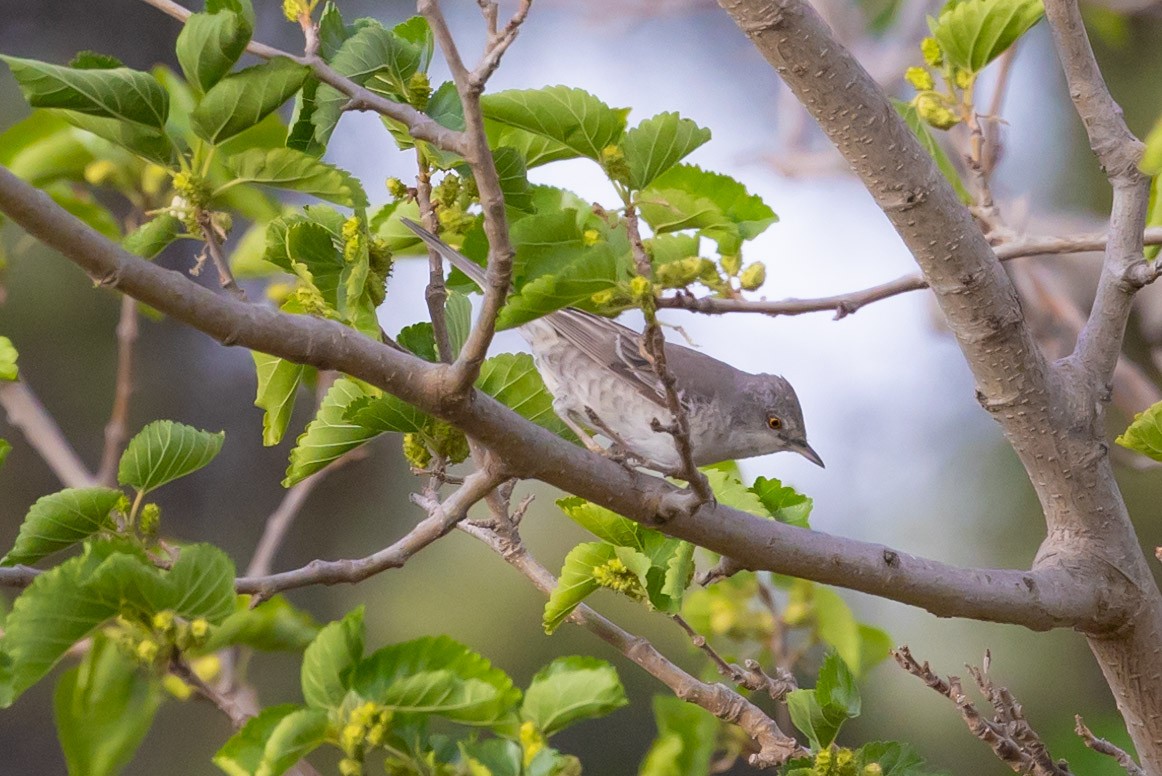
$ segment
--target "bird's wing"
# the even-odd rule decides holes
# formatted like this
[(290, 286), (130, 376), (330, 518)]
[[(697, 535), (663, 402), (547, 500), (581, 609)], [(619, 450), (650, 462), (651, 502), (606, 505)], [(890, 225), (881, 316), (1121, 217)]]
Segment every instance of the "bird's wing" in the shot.
[(485, 270), (470, 259), (448, 245), (439, 238), (412, 220), (405, 218), (400, 218), (401, 222), (412, 231), (426, 244), (483, 289), (485, 282)]

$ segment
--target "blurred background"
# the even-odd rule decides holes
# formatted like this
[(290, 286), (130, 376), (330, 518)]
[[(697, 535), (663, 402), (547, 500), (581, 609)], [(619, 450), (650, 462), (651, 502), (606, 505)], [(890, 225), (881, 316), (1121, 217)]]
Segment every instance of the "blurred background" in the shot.
[[(915, 293), (874, 304), (836, 322), (826, 313), (791, 318), (666, 316), (706, 351), (748, 370), (779, 372), (796, 384), (814, 446), (828, 463), (823, 471), (792, 455), (743, 461), (745, 475), (783, 478), (814, 498), (813, 527), (963, 566), (1028, 567), (1044, 531), (1036, 499), (1015, 457), (974, 397), (972, 378), (926, 293)], [(589, 90), (611, 105), (632, 107), (631, 122), (674, 109), (714, 132), (689, 161), (731, 174), (774, 208), (782, 220), (748, 248), (747, 259), (767, 262), (767, 298), (822, 296), (863, 288), (914, 270), (913, 263), (886, 220), (724, 12), (708, 1), (545, 0), (538, 3), (489, 88), (528, 88), (561, 83)], [(307, 589), (289, 596), (324, 622), (366, 602), (369, 646), (445, 632), (481, 652), (524, 684), (540, 666), (561, 654), (590, 653), (614, 661), (628, 689), (632, 707), (562, 733), (554, 745), (581, 758), (589, 775), (633, 774), (655, 732), (648, 702), (663, 687), (587, 633), (569, 625), (550, 638), (541, 632), (542, 595), (488, 549), (455, 532), (397, 569), (353, 587)], [(167, 531), (181, 539), (216, 542), (244, 566), (282, 492), (279, 484), (293, 439), (309, 418), (309, 402), (301, 401), (284, 444), (263, 449), (252, 360), (244, 349), (226, 349), (173, 321), (143, 322), (130, 430), (161, 417), (228, 434), (223, 452), (210, 467), (159, 492)], [(10, 256), (0, 328), (19, 348), (21, 373), (89, 464), (95, 467), (114, 390), (118, 300), (70, 264), (10, 228), (4, 232)], [(1077, 773), (1120, 774), (1113, 761), (1090, 756), (1072, 733), (1074, 713), (1082, 713), (1096, 734), (1129, 745), (1112, 700), (1082, 637), (934, 617), (912, 608), (844, 591), (859, 619), (879, 626), (941, 673), (960, 673), (991, 649), (993, 677), (1012, 690), (1057, 757), (1067, 757)], [(1020, 43), (1003, 109), (1003, 154), (993, 186), (1012, 226), (1035, 233), (1099, 230), (1109, 194), (1069, 103), (1046, 28), (1041, 23)], [(372, 456), (333, 473), (315, 490), (274, 562), (280, 571), (320, 558), (360, 557), (394, 541), (422, 517), (406, 497), (417, 487), (393, 437), (376, 440)], [(3, 0), (0, 52), (63, 63), (85, 48), (115, 55), (134, 68), (170, 63), (180, 24), (135, 0)], [(965, 727), (950, 703), (886, 661), (864, 683), (863, 716), (846, 728), (840, 741), (902, 740), (914, 743), (931, 764), (955, 774), (1009, 773)], [(1162, 107), (1162, 52), (1162, 21), (1156, 6), (1088, 7), (1100, 61), (1133, 130), (1144, 136)], [(907, 98), (897, 77), (920, 58), (916, 45), (938, 4), (900, 0), (892, 28), (868, 31), (877, 9), (829, 0), (821, 9), (879, 79)], [(216, 774), (208, 758), (230, 733), (226, 718), (205, 704), (166, 703), (128, 774)], [(52, 728), (51, 682), (44, 682), (0, 716), (0, 775), (65, 773)], [(385, 177), (414, 178), (413, 156), (397, 151), (373, 116), (348, 115), (340, 125), (327, 158), (361, 177), (374, 202), (386, 201)], [(23, 439), (0, 418), (0, 431), (15, 447), (0, 475), (0, 546), (9, 547), (29, 504), (60, 485)], [(537, 494), (523, 531), (534, 554), (552, 570), (584, 534), (553, 506), (554, 491), (529, 483), (518, 490)], [(1162, 542), (1162, 472), (1125, 458), (1119, 476), (1146, 553)], [(688, 668), (702, 662), (669, 620), (600, 593), (596, 606)], [(1038, 293), (1086, 302), (1094, 257), (1016, 269), (1032, 310)], [(1119, 412), (1143, 410), (1158, 380), (1151, 353), (1162, 288), (1149, 287), (1128, 344), (1146, 384), (1119, 402)], [(425, 264), (399, 264), (380, 316), (388, 333), (424, 318)], [(265, 704), (299, 700), (296, 659), (262, 654), (250, 669)], [(567, 187), (594, 201), (614, 201), (596, 166), (577, 160), (533, 170), (532, 180)], [(300, 32), (282, 19), (279, 2), (259, 0), (256, 39), (291, 50), (301, 48)], [(475, 2), (444, 3), (469, 61), (484, 37)], [(341, 0), (346, 19), (372, 14), (390, 25), (411, 15), (409, 3)], [(0, 131), (28, 113), (10, 75), (0, 71)], [(1050, 321), (1042, 330), (1049, 350), (1071, 345), (1071, 333)], [(493, 352), (522, 348), (519, 338), (506, 334)]]

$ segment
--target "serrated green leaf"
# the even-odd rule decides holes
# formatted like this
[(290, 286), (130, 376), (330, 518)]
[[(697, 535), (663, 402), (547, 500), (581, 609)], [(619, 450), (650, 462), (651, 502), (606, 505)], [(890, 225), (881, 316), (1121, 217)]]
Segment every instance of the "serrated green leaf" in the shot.
[(256, 607), (250, 607), (250, 596), (238, 596), (235, 603), (235, 611), (213, 629), (209, 640), (198, 649), (199, 653), (211, 653), (228, 646), (241, 645), (264, 651), (302, 651), (319, 635), (320, 627), (308, 613), (295, 607), (281, 595), (265, 600)]
[(245, 50), (252, 32), (250, 24), (239, 14), (227, 10), (211, 14), (197, 12), (188, 18), (177, 38), (176, 47), (177, 58), (187, 81), (201, 92), (207, 92), (227, 74)]
[(211, 433), (168, 420), (159, 420), (149, 424), (131, 439), (120, 460), (118, 478), (120, 484), (133, 487), (142, 492), (148, 492), (175, 479), (185, 476), (209, 464), (220, 451), (224, 440), (224, 432)]
[(650, 255), (652, 264), (655, 268), (668, 263), (688, 258), (700, 256), (700, 241), (699, 236), (679, 233), (658, 235), (645, 241), (646, 248)]
[(290, 148), (274, 149), (252, 149), (232, 156), (226, 160), (226, 166), (235, 175), (237, 180), (297, 191), (315, 196), (337, 204), (358, 208), (367, 207), (367, 198), (361, 184), (350, 174), (301, 151)]
[(681, 541), (666, 563), (664, 582), (660, 593), (673, 602), (671, 610), (677, 612), (680, 608), (686, 591), (689, 587), (694, 575), (695, 569), (694, 554), (695, 546), (689, 542)]
[(347, 418), (348, 409), (355, 401), (368, 396), (358, 383), (348, 378), (339, 378), (331, 387), (324, 398), (315, 417), (299, 437), (290, 456), (290, 462), (282, 486), (289, 487), (324, 467), (345, 453), (362, 445), (380, 433), (353, 422)]
[(280, 718), (267, 738), (255, 776), (280, 776), (313, 750), (325, 742), (329, 723), (327, 711), (320, 709), (300, 708)]
[(990, 62), (1014, 44), (1019, 37), (1040, 20), (1044, 12), (1043, 0), (965, 0), (945, 8), (938, 19), (929, 18), (929, 26), (943, 53), (945, 62), (973, 73), (979, 72)]
[(856, 767), (865, 769), (873, 763), (879, 765), (882, 776), (930, 776), (933, 772), (926, 767), (923, 759), (909, 744), (898, 742), (870, 742), (856, 750)]
[(252, 28), (255, 24), (255, 14), (251, 0), (206, 0), (204, 8), (206, 13), (218, 13), (224, 11), (228, 11), (240, 15)]
[(521, 695), (505, 672), (492, 666), (488, 660), (446, 636), (427, 637), (382, 648), (357, 664), (351, 678), (352, 689), (364, 698), (402, 712), (418, 712), (436, 714), (465, 724), (492, 725), (511, 717)]
[(7, 63), (30, 107), (65, 109), (84, 114), (137, 124), (159, 130), (164, 128), (169, 106), (167, 93), (150, 74), (122, 67), (109, 69), (74, 69), (28, 59), (0, 55), (0, 59)]
[(577, 545), (567, 554), (555, 588), (550, 595), (543, 612), (543, 626), (546, 633), (551, 634), (561, 625), (572, 611), (589, 595), (598, 589), (599, 585), (593, 577), (593, 569), (606, 563), (616, 557), (616, 547), (604, 542), (590, 542)]
[(309, 68), (285, 57), (276, 57), (265, 62), (229, 75), (221, 79), (207, 92), (191, 115), (191, 127), (198, 136), (213, 144), (218, 144), (255, 125), (283, 104), (301, 88), (309, 72)]
[(49, 555), (83, 541), (99, 531), (114, 528), (109, 513), (122, 495), (121, 491), (102, 487), (91, 487), (65, 490), (42, 497), (33, 504), (23, 521), (13, 549), (0, 560), (0, 566), (34, 563)]
[(813, 505), (813, 500), (797, 491), (792, 487), (785, 485), (777, 479), (759, 476), (750, 489), (758, 498), (770, 515), (780, 522), (805, 528), (809, 528), (809, 518)]
[(693, 571), (693, 548), (683, 541), (666, 536), (655, 531), (643, 531), (641, 548), (615, 547), (615, 554), (627, 568), (637, 576), (642, 588), (646, 593), (649, 604), (656, 610), (673, 614), (680, 610), (682, 598)]
[(845, 718), (831, 715), (821, 706), (813, 689), (797, 689), (788, 693), (786, 700), (788, 712), (795, 727), (806, 736), (814, 750), (827, 748), (834, 740)]
[(817, 683), (814, 691), (821, 705), (825, 708), (841, 713), (848, 719), (858, 717), (861, 711), (861, 700), (859, 690), (854, 677), (845, 660), (836, 653), (830, 653), (825, 657), (819, 672)]
[(154, 716), (162, 701), (162, 694), (156, 683), (107, 638), (98, 635), (78, 666), (60, 676), (54, 695), (54, 714), (58, 737), (70, 773), (92, 776), (114, 776), (127, 764), (151, 727)]
[(658, 733), (639, 770), (639, 776), (682, 776), (709, 773), (719, 729), (722, 723), (708, 711), (676, 697), (658, 695), (653, 698), (653, 707)]
[(1162, 461), (1162, 401), (1135, 415), (1127, 430), (1115, 439), (1115, 443), (1127, 448), (1141, 453), (1154, 460)]
[(139, 227), (124, 237), (122, 241), (122, 248), (145, 259), (152, 259), (174, 241), (183, 230), (183, 224), (179, 219), (169, 213), (162, 213)]
[(11, 340), (7, 337), (0, 335), (0, 381), (14, 381), (18, 379), (19, 373), (17, 361), (18, 361), (18, 353)]
[(363, 607), (359, 606), (348, 613), (342, 620), (330, 623), (323, 627), (304, 653), (301, 671), (301, 682), (304, 699), (309, 706), (316, 708), (335, 708), (341, 704), (350, 686), (350, 673), (362, 659), (364, 647)]
[(136, 555), (125, 553), (113, 554), (94, 569), (88, 581), (88, 588), (120, 612), (130, 612), (147, 617), (161, 611), (170, 610), (187, 619), (204, 618), (212, 624), (218, 624), (234, 611), (234, 564), (223, 551), (212, 545), (202, 543), (183, 546), (178, 558), (168, 571), (159, 569)]
[(614, 287), (627, 276), (627, 263), (614, 250), (609, 243), (601, 242), (586, 248), (576, 256), (574, 260), (555, 274), (543, 274), (522, 284), (515, 293), (511, 294), (497, 319), (497, 328), (501, 330), (515, 327), (563, 308), (589, 301), (593, 294)]
[(221, 747), (213, 757), (213, 763), (230, 776), (257, 776), (264, 761), (266, 744), (282, 721), (303, 708), (293, 704), (285, 704), (266, 708), (250, 720)]
[(121, 147), (147, 160), (168, 168), (173, 162), (175, 147), (174, 142), (164, 129), (128, 122), (118, 119), (86, 114), (78, 111), (53, 109), (52, 112), (76, 127)]
[(968, 191), (955, 166), (931, 132), (928, 125), (919, 115), (914, 105), (909, 102), (893, 99), (892, 104), (904, 119), (908, 126), (917, 137), (921, 144), (933, 159), (941, 173), (952, 186), (961, 202), (969, 205), (972, 201), (972, 196)]
[(716, 499), (721, 503), (739, 510), (764, 518), (772, 516), (759, 497), (735, 476), (719, 467), (707, 467), (704, 471)]
[(569, 496), (557, 500), (556, 504), (568, 517), (599, 538), (614, 545), (637, 548), (642, 546), (642, 533), (646, 530), (637, 523), (613, 512), (576, 496)]
[[(581, 156), (599, 160), (603, 149), (618, 142), (625, 131), (627, 109), (613, 109), (591, 94), (579, 89), (551, 85), (541, 89), (504, 91), (482, 96), (481, 105), (486, 119), (490, 122), (519, 130), (539, 137), (567, 150), (568, 156)], [(521, 149), (520, 144), (506, 142), (502, 132), (497, 137), (501, 144)], [(524, 153), (532, 167), (534, 154)], [(556, 154), (554, 158), (569, 158)]]
[(493, 153), (493, 157), (505, 206), (526, 213), (534, 212), (530, 185), (527, 174), (527, 168), (523, 157), (519, 150), (509, 147), (500, 147)]
[(523, 719), (531, 721), (543, 735), (549, 736), (580, 720), (601, 717), (629, 703), (614, 666), (600, 659), (584, 656), (570, 656), (556, 659), (536, 674), (524, 695), (520, 712)]
[(710, 140), (711, 132), (688, 119), (683, 119), (675, 112), (666, 112), (646, 120), (627, 132), (620, 143), (629, 167), (629, 186), (632, 191), (643, 189), (659, 176), (697, 148)]
[(267, 446), (277, 445), (282, 439), (293, 412), (296, 393), (308, 367), (256, 351), (250, 351), (256, 366), (257, 382), (257, 393), (254, 405), (264, 410), (263, 423), (263, 444)]
[(411, 404), (390, 394), (385, 394), (379, 397), (356, 402), (349, 406), (346, 418), (359, 426), (377, 434), (389, 432), (408, 433), (421, 432), (433, 419)]
[(475, 385), (477, 389), (491, 396), (526, 419), (543, 427), (569, 440), (576, 439), (553, 410), (551, 397), (531, 357), (527, 354), (500, 354), (486, 360), (482, 365)]

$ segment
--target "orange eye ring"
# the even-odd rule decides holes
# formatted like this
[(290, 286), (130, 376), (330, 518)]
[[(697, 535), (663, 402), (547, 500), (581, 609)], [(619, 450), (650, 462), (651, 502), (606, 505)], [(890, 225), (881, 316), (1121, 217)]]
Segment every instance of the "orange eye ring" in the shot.
[(780, 430), (783, 426), (783, 422), (778, 416), (772, 415), (768, 417), (767, 421), (768, 427), (772, 430)]

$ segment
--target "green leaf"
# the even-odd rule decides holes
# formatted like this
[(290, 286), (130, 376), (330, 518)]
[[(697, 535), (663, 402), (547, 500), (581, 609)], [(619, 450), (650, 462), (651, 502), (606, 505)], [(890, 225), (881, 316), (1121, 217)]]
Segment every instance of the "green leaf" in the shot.
[(797, 689), (788, 693), (786, 700), (788, 712), (795, 727), (807, 737), (813, 750), (828, 748), (834, 740), (845, 718), (830, 716), (819, 703), (813, 689)]
[(231, 156), (225, 164), (238, 180), (306, 193), (338, 204), (356, 208), (367, 207), (368, 201), (360, 182), (348, 173), (307, 154), (292, 148), (270, 149), (253, 149)]
[(0, 566), (34, 563), (49, 555), (83, 541), (99, 531), (112, 529), (114, 526), (108, 515), (122, 495), (121, 491), (102, 487), (90, 488), (68, 489), (39, 498), (30, 509), (22, 524), (13, 549), (0, 560)]
[(629, 703), (613, 665), (593, 657), (571, 656), (556, 659), (536, 674), (524, 696), (521, 708), (521, 717), (532, 722), (543, 735), (549, 736), (578, 721), (603, 716)]
[(873, 763), (879, 765), (882, 776), (928, 776), (933, 772), (926, 767), (922, 757), (912, 749), (911, 745), (898, 742), (871, 742), (860, 747), (856, 752), (856, 767), (863, 769)]
[(364, 647), (363, 638), (363, 620), (364, 608), (360, 606), (348, 613), (342, 620), (330, 623), (322, 628), (312, 643), (307, 647), (303, 657), (301, 672), (301, 682), (304, 699), (309, 706), (317, 708), (337, 708), (342, 702), (350, 686), (350, 673), (362, 659)]
[(253, 9), (251, 0), (206, 0), (204, 8), (206, 13), (218, 13), (224, 11), (232, 12), (238, 14), (247, 24), (253, 28), (255, 24), (255, 13)]
[(822, 707), (840, 712), (848, 719), (858, 717), (861, 711), (861, 698), (855, 679), (846, 662), (836, 653), (829, 653), (825, 658), (819, 672), (817, 683), (814, 690)]
[(788, 710), (796, 727), (808, 737), (814, 750), (823, 749), (831, 745), (844, 721), (859, 716), (861, 708), (859, 692), (852, 674), (844, 661), (832, 651), (825, 658), (814, 689), (795, 690), (787, 695)]
[(645, 758), (639, 771), (639, 776), (693, 776), (710, 773), (710, 768), (721, 723), (711, 713), (700, 707), (669, 695), (658, 695), (653, 698), (654, 714), (658, 730), (658, 734)]
[[(0, 466), (2, 466), (11, 451), (11, 444), (4, 439), (0, 437)], [(2, 622), (0, 622), (0, 627), (2, 627)]]
[(257, 395), (254, 405), (264, 410), (263, 421), (263, 444), (267, 446), (277, 445), (283, 438), (294, 408), (296, 392), (308, 367), (256, 351), (250, 351), (256, 366), (257, 380)]
[(79, 665), (60, 676), (54, 695), (54, 713), (59, 740), (70, 773), (88, 776), (115, 776), (129, 762), (150, 728), (155, 714), (162, 701), (162, 695), (156, 684), (108, 638), (97, 636)]
[(224, 552), (212, 545), (202, 543), (183, 546), (178, 557), (168, 571), (160, 570), (132, 553), (117, 553), (102, 562), (92, 573), (89, 584), (91, 590), (122, 612), (130, 612), (147, 617), (161, 611), (171, 610), (185, 619), (204, 618), (212, 624), (219, 624), (234, 611), (234, 564)]
[(201, 92), (207, 92), (227, 74), (245, 50), (252, 31), (250, 24), (238, 14), (230, 11), (222, 11), (214, 14), (196, 13), (188, 18), (177, 38), (176, 51), (180, 66), (188, 82)]
[(793, 487), (787, 486), (777, 479), (759, 476), (749, 490), (757, 496), (768, 513), (780, 522), (805, 528), (809, 527), (808, 519), (813, 506), (813, 500), (797, 491)]
[(173, 215), (166, 213), (162, 213), (139, 227), (123, 238), (122, 245), (126, 250), (145, 259), (153, 259), (182, 233), (184, 227), (181, 221)]
[(586, 302), (596, 293), (613, 287), (626, 276), (626, 264), (609, 243), (600, 242), (577, 252), (573, 261), (554, 274), (544, 274), (523, 283), (515, 293), (510, 295), (497, 320), (498, 329), (512, 328), (560, 309)]
[[(1139, 165), (1140, 170), (1150, 176), (1158, 176), (1162, 171), (1162, 117), (1160, 117), (1147, 135), (1145, 142), (1146, 147)], [(0, 136), (1, 142), (4, 136)]]
[(973, 73), (979, 72), (990, 62), (1014, 44), (1019, 37), (1040, 20), (1044, 12), (1042, 0), (964, 0), (945, 9), (936, 20), (929, 17), (929, 27), (940, 46), (947, 63)]
[(220, 452), (224, 439), (224, 432), (211, 433), (168, 420), (161, 420), (150, 423), (130, 441), (120, 460), (118, 478), (120, 484), (133, 487), (142, 492), (148, 492), (175, 479), (185, 476), (207, 465)]
[(817, 635), (824, 643), (831, 646), (852, 672), (858, 672), (862, 664), (862, 640), (859, 626), (850, 607), (836, 591), (821, 585), (814, 585), (812, 596)]
[(0, 381), (14, 381), (18, 379), (18, 353), (11, 340), (7, 337), (0, 335)]
[(646, 530), (637, 523), (604, 508), (576, 496), (569, 496), (557, 500), (556, 504), (568, 517), (599, 538), (614, 545), (637, 548), (642, 546), (641, 533)]
[(526, 162), (518, 149), (507, 147), (500, 147), (492, 154), (504, 200), (506, 206), (525, 213), (534, 212), (530, 184), (528, 180)]
[(250, 607), (250, 596), (238, 596), (235, 603), (235, 611), (213, 630), (207, 643), (198, 648), (200, 653), (214, 652), (227, 646), (242, 645), (265, 651), (302, 651), (319, 635), (320, 627), (309, 614), (296, 608), (281, 595), (264, 601), (255, 608)]
[(410, 433), (423, 431), (432, 419), (416, 407), (390, 394), (355, 403), (348, 408), (347, 420), (376, 434), (388, 432)]
[(339, 378), (331, 387), (324, 398), (315, 417), (299, 437), (290, 456), (290, 462), (282, 486), (289, 487), (324, 467), (345, 453), (362, 445), (380, 433), (350, 421), (347, 417), (348, 408), (355, 402), (368, 396), (359, 384), (348, 378)]
[(436, 714), (465, 724), (494, 725), (512, 717), (514, 708), (520, 699), (520, 691), (514, 688), (510, 678), (486, 659), (446, 636), (423, 638), (382, 648), (366, 658), (356, 666), (351, 678), (352, 689), (365, 699), (385, 705), (397, 711)]
[(890, 635), (883, 630), (860, 622), (859, 626), (860, 650), (860, 665), (852, 670), (857, 677), (865, 676), (870, 669), (888, 657), (893, 645), (893, 641)]
[(753, 239), (778, 220), (774, 212), (756, 195), (749, 194), (744, 186), (729, 176), (705, 171), (695, 165), (676, 165), (660, 176), (638, 195), (641, 215), (657, 234), (693, 228), (717, 242), (721, 252), (731, 254), (738, 252), (743, 241)]
[(748, 488), (734, 475), (717, 467), (707, 467), (704, 471), (716, 499), (723, 504), (754, 515), (765, 518), (772, 516), (759, 496)]
[(502, 354), (489, 358), (483, 363), (475, 385), (477, 389), (491, 396), (526, 419), (543, 427), (564, 438), (573, 439), (573, 435), (552, 409), (552, 397), (548, 392), (531, 356), (523, 354)]
[(629, 186), (631, 190), (640, 190), (647, 186), (656, 178), (697, 148), (710, 140), (711, 132), (688, 119), (681, 118), (677, 113), (666, 112), (645, 120), (625, 134), (621, 146), (629, 166)]
[[(581, 156), (599, 160), (603, 149), (618, 142), (624, 133), (628, 109), (613, 109), (594, 96), (582, 90), (560, 86), (552, 86), (540, 89), (503, 91), (482, 96), (481, 105), (486, 119), (490, 122), (526, 132), (555, 144), (559, 149), (553, 158), (565, 158)], [(533, 155), (525, 153), (529, 166), (533, 166)]]
[(38, 187), (57, 180), (82, 181), (86, 166), (95, 159), (93, 152), (84, 141), (84, 136), (60, 117), (56, 111), (34, 110), (31, 115), (10, 127), (0, 135), (0, 163), (9, 168), (13, 174)]
[(952, 186), (958, 197), (963, 203), (968, 204), (972, 203), (972, 196), (963, 182), (957, 169), (931, 132), (927, 123), (919, 115), (915, 106), (910, 102), (893, 99), (892, 104), (904, 119), (906, 123), (935, 162), (939, 170)]
[(119, 222), (109, 209), (102, 205), (86, 191), (76, 189), (62, 181), (46, 186), (45, 190), (59, 206), (108, 239), (115, 241), (121, 239), (121, 230)]
[(168, 94), (150, 74), (121, 67), (109, 69), (75, 69), (32, 60), (0, 55), (0, 59), (8, 64), (29, 106), (36, 108), (59, 108), (93, 116), (113, 119), (160, 130), (164, 128), (168, 111)]
[(1159, 402), (1136, 415), (1127, 430), (1115, 439), (1115, 443), (1143, 454), (1154, 460), (1162, 461), (1162, 402)]
[(5, 631), (0, 654), (0, 708), (7, 707), (21, 694), (47, 673), (74, 644), (117, 613), (117, 608), (88, 588), (87, 579), (92, 570), (112, 552), (107, 544), (96, 547), (87, 546), (85, 554), (73, 558), (37, 576), (32, 583), (14, 602), (5, 622)]
[(643, 531), (641, 550), (624, 547), (615, 548), (616, 557), (632, 572), (637, 576), (651, 606), (660, 611), (671, 613), (679, 611), (683, 594), (693, 572), (692, 547), (680, 540), (667, 537), (655, 531)]
[(247, 722), (213, 757), (213, 762), (230, 776), (279, 776), (310, 752), (324, 742), (328, 723), (327, 711), (300, 707), (293, 704), (286, 704), (267, 708)]
[(175, 147), (174, 142), (163, 129), (106, 117), (98, 116), (71, 110), (53, 110), (53, 112), (76, 127), (124, 148), (145, 159), (168, 168), (173, 161)]
[[(1155, 175), (1151, 181), (1151, 185), (1145, 227), (1148, 228), (1162, 226), (1162, 175)], [(1144, 246), (1144, 256), (1147, 261), (1154, 261), (1162, 249), (1162, 245), (1155, 244)]]
[(198, 136), (213, 144), (218, 144), (257, 124), (284, 103), (301, 88), (309, 72), (309, 68), (284, 57), (275, 57), (266, 62), (226, 76), (208, 91), (191, 115), (191, 127)]
[(577, 545), (567, 554), (555, 588), (550, 595), (543, 614), (543, 626), (546, 633), (551, 634), (561, 625), (572, 611), (589, 595), (601, 587), (593, 577), (593, 568), (607, 563), (616, 557), (616, 548), (606, 542), (590, 542)]

